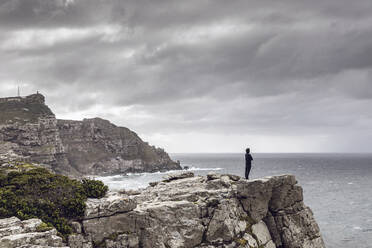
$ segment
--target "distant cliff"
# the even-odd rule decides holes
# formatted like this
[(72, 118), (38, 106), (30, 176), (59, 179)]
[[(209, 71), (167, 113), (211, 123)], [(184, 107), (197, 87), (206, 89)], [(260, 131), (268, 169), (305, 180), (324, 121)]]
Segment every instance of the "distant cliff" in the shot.
[(126, 128), (117, 127), (106, 120), (97, 118), (80, 121), (57, 120), (53, 113), (45, 103), (45, 97), (40, 94), (34, 94), (26, 97), (18, 97), (0, 98), (0, 165), (21, 161), (32, 162), (50, 165), (55, 172), (75, 176), (91, 174), (102, 175), (131, 172), (147, 172), (180, 169), (180, 165), (170, 159), (167, 153), (163, 150), (149, 145), (141, 140), (138, 135)]
[(82, 121), (58, 120), (57, 124), (62, 142), (64, 146), (69, 163), (80, 172), (84, 174), (93, 174), (97, 175), (104, 174), (113, 174), (129, 172), (150, 172), (172, 170), (180, 169), (180, 165), (172, 161), (167, 153), (162, 149), (151, 146), (146, 142), (143, 142), (136, 133), (124, 127), (118, 127), (106, 120), (98, 118), (86, 119)]

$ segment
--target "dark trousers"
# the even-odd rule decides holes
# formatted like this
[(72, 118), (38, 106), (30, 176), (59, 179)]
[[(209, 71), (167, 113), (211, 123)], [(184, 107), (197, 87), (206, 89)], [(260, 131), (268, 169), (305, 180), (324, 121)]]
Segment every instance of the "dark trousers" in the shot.
[(248, 179), (249, 179), (249, 175), (251, 168), (251, 163), (246, 163), (245, 172), (245, 178)]

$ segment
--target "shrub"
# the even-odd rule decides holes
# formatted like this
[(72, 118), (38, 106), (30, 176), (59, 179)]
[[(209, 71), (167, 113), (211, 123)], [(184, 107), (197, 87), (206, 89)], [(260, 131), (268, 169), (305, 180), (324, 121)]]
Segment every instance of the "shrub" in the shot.
[(83, 179), (82, 182), (85, 192), (86, 196), (92, 198), (102, 198), (107, 192), (108, 191), (108, 187), (105, 185), (104, 185), (102, 181), (96, 180), (87, 179)]
[(72, 228), (68, 225), (68, 220), (83, 217), (86, 207), (86, 202), (87, 197), (102, 197), (107, 191), (107, 187), (101, 181), (90, 180), (81, 182), (64, 176), (51, 173), (47, 170), (42, 168), (38, 168), (23, 172), (11, 172), (6, 175), (0, 175), (0, 218), (5, 218), (15, 216), (21, 219), (39, 218), (49, 226), (53, 226), (62, 234), (66, 236), (72, 232)]

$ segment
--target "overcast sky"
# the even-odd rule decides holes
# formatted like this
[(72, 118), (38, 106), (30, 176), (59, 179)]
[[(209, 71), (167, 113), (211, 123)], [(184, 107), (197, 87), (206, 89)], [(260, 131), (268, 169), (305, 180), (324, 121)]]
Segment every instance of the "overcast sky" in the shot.
[(0, 97), (16, 95), (17, 84), (21, 86), (21, 93), (25, 95), (39, 91), (47, 97), (47, 103), (59, 118), (78, 119), (98, 116), (134, 130), (144, 139), (171, 152), (242, 152), (247, 145), (255, 152), (372, 152), (372, 0), (366, 0), (229, 0), (4, 0), (0, 0)]

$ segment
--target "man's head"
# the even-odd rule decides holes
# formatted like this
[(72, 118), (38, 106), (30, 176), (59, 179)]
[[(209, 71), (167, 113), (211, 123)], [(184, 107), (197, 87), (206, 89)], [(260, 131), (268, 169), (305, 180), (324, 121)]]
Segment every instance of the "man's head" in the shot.
[(247, 148), (246, 151), (246, 153), (250, 153), (250, 148)]

